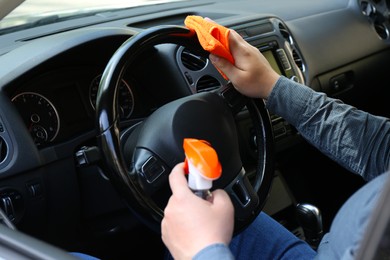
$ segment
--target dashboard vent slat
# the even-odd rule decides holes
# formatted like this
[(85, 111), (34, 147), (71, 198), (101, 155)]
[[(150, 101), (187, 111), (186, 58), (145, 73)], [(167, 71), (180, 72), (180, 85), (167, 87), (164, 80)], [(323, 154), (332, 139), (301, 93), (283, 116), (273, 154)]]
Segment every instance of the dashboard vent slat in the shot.
[(202, 76), (204, 77), (200, 78), (197, 84), (196, 89), (197, 93), (204, 92), (206, 92), (214, 90), (220, 87), (221, 86), (219, 82), (216, 78), (209, 76)]
[(190, 52), (186, 49), (184, 49), (181, 55), (181, 60), (183, 64), (186, 68), (191, 70), (194, 71), (198, 71), (202, 69), (206, 66), (207, 62), (207, 59), (203, 57), (196, 55)]
[(302, 72), (306, 71), (305, 70), (304, 64), (301, 57), (300, 56), (296, 50), (294, 49), (292, 52), (293, 57), (294, 61), (297, 66), (301, 71)]

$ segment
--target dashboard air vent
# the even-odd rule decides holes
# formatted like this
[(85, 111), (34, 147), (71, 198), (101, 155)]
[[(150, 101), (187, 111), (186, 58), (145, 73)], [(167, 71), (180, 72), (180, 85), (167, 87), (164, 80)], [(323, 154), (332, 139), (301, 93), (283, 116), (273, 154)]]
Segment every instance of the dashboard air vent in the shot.
[(367, 18), (373, 25), (373, 27), (379, 37), (383, 40), (390, 40), (390, 31), (389, 33), (390, 23), (389, 17), (390, 9), (390, 0), (360, 0), (360, 8), (363, 15), (367, 17)]
[(301, 72), (305, 72), (305, 66), (302, 58), (300, 54), (297, 49), (296, 45), (292, 37), (292, 36), (285, 25), (283, 23), (279, 23), (279, 25), (278, 25), (280, 33), (285, 40), (290, 44), (291, 48), (291, 54), (297, 67), (299, 68)]
[(292, 45), (294, 44), (293, 40), (291, 35), (285, 26), (281, 23), (279, 23), (279, 30), (283, 38), (287, 41)]
[(197, 71), (202, 69), (206, 66), (207, 62), (207, 59), (204, 57), (199, 56), (192, 53), (187, 49), (184, 49), (182, 52), (181, 56), (181, 60), (183, 64), (186, 68), (191, 70), (193, 71)]
[(389, 37), (389, 32), (385, 24), (379, 21), (374, 21), (374, 26), (375, 30), (380, 38), (384, 40), (387, 40)]
[(0, 137), (0, 164), (5, 161), (5, 160), (7, 156), (8, 150), (6, 143), (2, 137)]
[(196, 93), (205, 92), (211, 91), (220, 87), (221, 85), (217, 79), (213, 77), (209, 76), (202, 76), (204, 77), (200, 78), (197, 84), (196, 89)]
[(301, 57), (298, 52), (294, 49), (292, 51), (292, 55), (295, 63), (299, 69), (300, 69), (302, 73), (303, 72), (305, 71), (305, 67)]

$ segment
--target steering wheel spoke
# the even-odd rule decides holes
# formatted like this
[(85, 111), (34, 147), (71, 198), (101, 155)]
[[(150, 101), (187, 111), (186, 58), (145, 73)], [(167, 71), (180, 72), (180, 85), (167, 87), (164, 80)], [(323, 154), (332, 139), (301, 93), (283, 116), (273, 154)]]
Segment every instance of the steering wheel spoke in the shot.
[(234, 114), (236, 114), (241, 111), (248, 101), (248, 98), (244, 96), (234, 88), (233, 84), (229, 81), (225, 86), (221, 87), (218, 91), (219, 95), (224, 99), (233, 113)]
[(137, 158), (132, 164), (135, 166), (132, 172), (136, 173), (138, 179), (144, 190), (146, 194), (151, 195), (155, 194), (162, 186), (167, 184), (167, 180), (171, 169), (159, 158), (155, 155), (146, 149), (140, 148), (136, 150), (134, 158)]
[(235, 208), (236, 216), (237, 221), (244, 221), (254, 214), (255, 214), (257, 208), (259, 204), (259, 198), (255, 190), (249, 180), (243, 167), (240, 172), (230, 185), (225, 188), (225, 189), (230, 196), (233, 204)]

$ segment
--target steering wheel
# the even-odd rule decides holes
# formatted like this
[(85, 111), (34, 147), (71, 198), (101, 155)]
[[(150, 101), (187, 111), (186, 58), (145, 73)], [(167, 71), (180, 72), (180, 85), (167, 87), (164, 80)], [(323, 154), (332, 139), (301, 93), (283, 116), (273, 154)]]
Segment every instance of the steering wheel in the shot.
[[(140, 123), (124, 131), (120, 131), (119, 112), (116, 95), (118, 91), (118, 84), (126, 67), (137, 60), (144, 51), (159, 44), (172, 43), (184, 46), (194, 52), (208, 58), (208, 54), (201, 47), (196, 37), (184, 26), (159, 26), (147, 29), (133, 36), (123, 43), (113, 55), (105, 69), (99, 87), (97, 99), (97, 126), (99, 130), (98, 141), (105, 164), (107, 176), (121, 195), (131, 211), (145, 224), (154, 231), (159, 232), (164, 209), (171, 194), (168, 181), (170, 170), (178, 163), (184, 161), (183, 138), (194, 138), (208, 141), (216, 151), (222, 167), (222, 176), (213, 183), (213, 190), (218, 188), (223, 189), (229, 194), (235, 209), (235, 233), (239, 233), (253, 221), (263, 208), (270, 188), (274, 173), (273, 156), (273, 136), (271, 122), (263, 100), (246, 98), (237, 91), (231, 83), (219, 88), (217, 91), (194, 94), (180, 98), (162, 106)], [(244, 110), (248, 111), (252, 122), (256, 141), (256, 168), (249, 178), (240, 155), (240, 145), (236, 119), (237, 114)]]

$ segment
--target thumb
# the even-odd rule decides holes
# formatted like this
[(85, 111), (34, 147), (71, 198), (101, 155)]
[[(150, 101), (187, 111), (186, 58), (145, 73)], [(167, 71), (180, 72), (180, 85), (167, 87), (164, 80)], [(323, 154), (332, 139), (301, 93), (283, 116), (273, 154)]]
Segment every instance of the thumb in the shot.
[(210, 53), (209, 58), (211, 62), (216, 68), (222, 72), (229, 78), (234, 75), (235, 72), (234, 71), (238, 69), (231, 63), (228, 60), (216, 55)]

